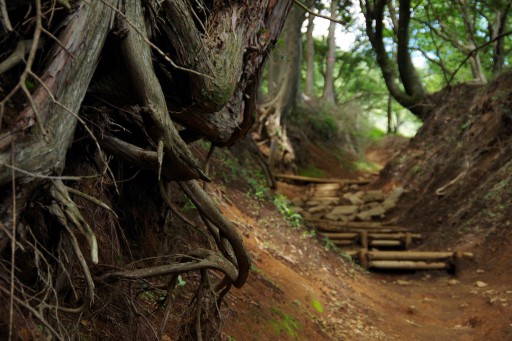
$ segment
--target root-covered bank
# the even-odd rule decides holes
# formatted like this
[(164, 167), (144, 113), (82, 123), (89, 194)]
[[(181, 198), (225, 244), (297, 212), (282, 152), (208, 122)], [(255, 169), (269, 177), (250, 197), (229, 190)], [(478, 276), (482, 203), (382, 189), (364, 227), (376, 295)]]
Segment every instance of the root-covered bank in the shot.
[[(162, 337), (170, 319), (181, 327), (180, 338), (211, 339), (218, 333), (219, 303), (232, 286), (241, 287), (247, 279), (250, 261), (238, 231), (220, 212), (201, 184), (209, 178), (189, 149), (189, 144), (203, 138), (218, 146), (228, 146), (245, 135), (252, 124), (256, 96), (263, 62), (278, 36), (292, 1), (225, 2), (176, 0), (158, 1), (151, 0), (133, 1), (109, 0), (87, 1), (22, 1), (7, 4), (2, 0), (0, 4), (2, 29), (0, 39), (0, 101), (0, 266), (1, 336), (15, 338), (50, 336), (56, 339), (67, 339), (87, 329), (87, 320), (99, 321), (111, 335), (145, 338)], [(177, 206), (191, 202), (199, 213), (203, 223), (191, 226)], [(187, 290), (177, 290), (186, 273), (190, 284)]]

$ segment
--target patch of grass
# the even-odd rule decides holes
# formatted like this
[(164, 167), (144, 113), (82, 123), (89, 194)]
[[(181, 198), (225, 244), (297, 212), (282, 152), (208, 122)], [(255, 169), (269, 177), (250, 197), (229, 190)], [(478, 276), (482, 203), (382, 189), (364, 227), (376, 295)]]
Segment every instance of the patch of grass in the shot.
[(270, 323), (276, 335), (281, 336), (284, 332), (290, 336), (298, 339), (298, 333), (296, 333), (304, 328), (299, 321), (294, 317), (285, 313), (276, 307), (271, 307), (271, 311), (279, 317), (276, 319), (271, 319)]

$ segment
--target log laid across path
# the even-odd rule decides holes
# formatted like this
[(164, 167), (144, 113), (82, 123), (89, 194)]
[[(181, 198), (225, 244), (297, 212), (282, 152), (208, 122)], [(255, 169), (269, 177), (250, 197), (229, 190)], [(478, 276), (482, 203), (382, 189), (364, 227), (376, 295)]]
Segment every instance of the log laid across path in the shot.
[(286, 180), (290, 180), (302, 182), (313, 183), (330, 183), (351, 184), (364, 185), (369, 184), (372, 180), (368, 179), (360, 180), (342, 179), (332, 178), (317, 178), (295, 175), (287, 174), (283, 174), (277, 173), (279, 174), (274, 174), (275, 178)]

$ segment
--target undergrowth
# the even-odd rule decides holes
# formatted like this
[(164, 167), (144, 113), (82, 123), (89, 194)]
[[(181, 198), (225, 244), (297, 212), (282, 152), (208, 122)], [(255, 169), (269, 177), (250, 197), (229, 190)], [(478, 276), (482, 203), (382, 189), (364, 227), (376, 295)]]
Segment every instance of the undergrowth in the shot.
[(283, 216), (289, 223), (291, 227), (295, 228), (299, 228), (303, 226), (303, 222), (302, 217), (300, 214), (294, 212), (294, 208), (293, 208), (288, 200), (285, 195), (280, 194), (274, 196), (273, 201), (279, 211)]

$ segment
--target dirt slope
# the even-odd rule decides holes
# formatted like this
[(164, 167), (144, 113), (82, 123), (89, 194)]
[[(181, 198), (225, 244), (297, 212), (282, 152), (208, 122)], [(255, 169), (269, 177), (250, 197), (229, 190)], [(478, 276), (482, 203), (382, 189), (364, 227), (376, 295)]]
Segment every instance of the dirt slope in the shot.
[[(401, 224), (426, 234), (426, 240), (423, 249), (436, 250), (462, 249), (476, 254), (475, 260), (467, 262), (463, 272), (456, 278), (443, 272), (388, 274), (365, 273), (350, 261), (331, 250), (327, 250), (303, 229), (291, 229), (269, 201), (255, 201), (239, 190), (229, 189), (219, 198), (224, 212), (242, 228), (254, 262), (250, 280), (243, 289), (231, 292), (227, 300), (229, 306), (223, 328), (225, 338), (232, 340), (512, 340), (512, 282), (511, 269), (512, 253), (508, 246), (512, 240), (510, 225), (512, 214), (510, 203), (512, 192), (512, 117), (510, 113), (512, 78), (509, 73), (487, 87), (460, 86), (435, 94), (436, 109), (415, 138), (381, 173), (381, 178), (371, 186), (387, 189), (404, 185), (407, 193), (394, 214)], [(291, 195), (301, 190), (287, 187), (283, 190)]]
[(400, 204), (401, 209), (397, 213), (401, 223), (427, 234), (426, 247), (433, 248), (457, 247), (478, 252), (478, 259), (497, 270), (510, 273), (512, 254), (505, 245), (509, 245), (512, 240), (511, 228), (512, 214), (512, 125), (512, 73), (507, 73), (486, 87), (465, 85), (446, 90), (434, 95), (436, 109), (410, 144), (381, 173), (381, 179), (375, 186), (389, 188), (403, 185), (407, 191)]
[[(512, 287), (503, 282), (494, 284), (489, 270), (476, 269), (474, 264), (469, 264), (467, 271), (457, 278), (444, 272), (382, 274), (368, 273), (334, 251), (329, 250), (303, 229), (292, 229), (269, 201), (255, 201), (242, 191), (230, 189), (218, 192), (223, 212), (244, 231), (245, 240), (253, 259), (253, 268), (248, 283), (240, 290), (233, 291), (228, 295), (223, 330), (225, 339), (230, 340), (488, 340), (505, 340), (512, 337), (511, 315)], [(485, 282), (487, 286), (481, 288), (476, 286), (477, 281)], [(280, 189), (290, 193), (290, 188)]]

